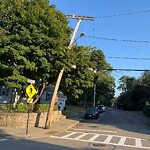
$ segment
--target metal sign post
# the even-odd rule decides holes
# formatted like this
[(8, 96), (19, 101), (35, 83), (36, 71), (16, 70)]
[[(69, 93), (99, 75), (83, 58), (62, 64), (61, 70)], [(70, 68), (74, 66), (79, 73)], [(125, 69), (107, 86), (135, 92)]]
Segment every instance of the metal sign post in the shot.
[(37, 92), (32, 84), (30, 84), (26, 89), (26, 93), (28, 96), (27, 102), (28, 108), (28, 113), (27, 120), (26, 131), (26, 135), (28, 135), (29, 122), (30, 114), (30, 105), (33, 101), (33, 98), (32, 98), (36, 93)]
[(30, 103), (28, 103), (28, 113), (27, 122), (26, 131), (26, 135), (28, 135), (28, 131), (29, 123), (29, 119), (30, 107)]

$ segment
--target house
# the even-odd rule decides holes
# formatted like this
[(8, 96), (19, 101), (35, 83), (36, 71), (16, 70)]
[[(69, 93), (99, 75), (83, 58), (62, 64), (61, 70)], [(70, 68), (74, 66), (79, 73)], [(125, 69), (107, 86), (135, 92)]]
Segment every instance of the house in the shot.
[[(52, 99), (54, 88), (53, 87), (49, 85), (49, 86), (46, 87), (41, 97), (39, 102), (42, 104), (46, 104), (45, 103), (49, 104), (51, 99)], [(61, 92), (58, 92), (57, 97), (58, 95), (58, 100), (56, 104), (58, 107), (59, 105), (60, 110), (64, 110), (65, 109), (66, 101), (67, 100), (66, 96), (63, 96), (65, 95)]]
[[(0, 86), (0, 104), (14, 104), (14, 105), (16, 104), (25, 103), (27, 102), (27, 98), (25, 97), (21, 97), (22, 93), (18, 90), (14, 88), (5, 88), (4, 86)], [(53, 93), (54, 89), (51, 85), (47, 86), (44, 90), (42, 95), (39, 101), (40, 104), (49, 104), (52, 98)], [(65, 107), (66, 101), (67, 99), (65, 95), (64, 97), (64, 94), (60, 92), (58, 92), (58, 100), (56, 104), (58, 107), (59, 105), (60, 110), (63, 110)]]
[(21, 93), (19, 90), (18, 90), (14, 88), (5, 88), (4, 86), (0, 86), (0, 103), (3, 104), (3, 103), (6, 104), (12, 104), (17, 103), (18, 100), (19, 102), (21, 95), (20, 97)]

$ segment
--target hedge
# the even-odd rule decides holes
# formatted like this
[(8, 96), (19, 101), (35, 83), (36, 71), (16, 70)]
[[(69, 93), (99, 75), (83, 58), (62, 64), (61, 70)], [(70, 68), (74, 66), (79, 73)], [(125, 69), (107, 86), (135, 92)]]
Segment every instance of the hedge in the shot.
[[(0, 104), (0, 109), (2, 112), (6, 112), (10, 113), (14, 112), (19, 113), (27, 113), (28, 111), (28, 104), (17, 104), (14, 109), (13, 104)], [(49, 104), (38, 104), (34, 105), (33, 109), (31, 104), (30, 106), (30, 112), (47, 112), (49, 107)], [(54, 111), (58, 110), (58, 106), (55, 105), (54, 110)]]

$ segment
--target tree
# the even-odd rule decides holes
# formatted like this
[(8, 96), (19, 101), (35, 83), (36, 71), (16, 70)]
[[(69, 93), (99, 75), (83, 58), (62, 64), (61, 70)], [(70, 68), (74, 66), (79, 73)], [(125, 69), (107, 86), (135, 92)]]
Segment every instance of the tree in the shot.
[(126, 109), (131, 110), (143, 110), (146, 104), (146, 101), (149, 101), (150, 95), (149, 93), (150, 89), (150, 76), (149, 72), (143, 72), (140, 78), (136, 79), (135, 77), (122, 76), (120, 79), (120, 86), (117, 88), (119, 89), (123, 90), (122, 91), (121, 95), (118, 98), (118, 104), (122, 106)]
[(128, 92), (132, 91), (133, 89), (137, 83), (137, 81), (135, 77), (123, 76), (118, 80), (120, 80), (120, 84), (118, 88), (120, 90), (125, 93)]
[[(40, 97), (44, 89), (48, 84), (55, 85), (58, 75), (59, 71), (63, 68), (65, 68), (65, 72), (60, 86), (61, 91), (65, 94), (71, 98), (79, 98), (86, 88), (87, 89), (93, 86), (94, 72), (88, 69), (91, 68), (96, 69), (107, 74), (111, 72), (101, 71), (101, 68), (110, 67), (110, 65), (106, 62), (103, 52), (90, 47), (78, 46), (73, 46), (71, 50), (67, 49), (70, 41), (70, 36), (72, 29), (68, 26), (68, 22), (66, 16), (58, 10), (56, 10), (55, 6), (49, 6), (48, 0), (0, 0), (0, 12), (1, 16), (0, 21), (0, 72), (1, 70), (0, 79), (0, 84), (9, 87), (17, 88), (21, 90), (25, 89), (27, 85), (27, 79), (32, 79), (37, 81), (37, 83), (42, 82), (37, 85), (38, 93), (34, 100), (34, 105)], [(75, 71), (72, 67), (72, 64), (76, 66)]]
[[(84, 93), (80, 96), (79, 97), (80, 101), (84, 101), (84, 106), (86, 105), (85, 103), (93, 104), (93, 87), (96, 83), (96, 99), (97, 103), (99, 101), (101, 104), (110, 105), (111, 102), (110, 102), (114, 95), (114, 79), (111, 77), (110, 72), (111, 71), (105, 71), (106, 68), (111, 68), (109, 64), (106, 62), (105, 57), (102, 51), (94, 48), (90, 48), (90, 52), (88, 56), (88, 52), (86, 51), (83, 56), (87, 58), (86, 60), (81, 57), (81, 61), (78, 63), (80, 66), (82, 72), (84, 73), (82, 75), (85, 79), (85, 75), (88, 75), (89, 78), (88, 78), (87, 82), (86, 82), (88, 86), (82, 86), (82, 90)], [(85, 64), (85, 67), (81, 66), (81, 64)], [(98, 70), (95, 73), (94, 70)], [(82, 68), (87, 68), (87, 69), (82, 70), (84, 69)], [(91, 69), (88, 68), (94, 68), (93, 69), (93, 70)]]
[[(77, 46), (73, 46), (71, 50), (72, 56), (71, 55), (72, 61), (72, 63), (69, 63), (77, 67), (75, 68), (73, 68), (70, 66), (67, 68), (64, 74), (64, 76), (62, 80), (61, 88), (64, 94), (65, 93), (69, 99), (73, 99), (77, 98), (77, 100), (82, 93), (83, 93), (83, 89), (86, 88), (91, 87), (93, 86), (93, 82), (94, 72), (92, 72), (88, 69), (94, 66), (93, 65), (90, 61), (91, 53), (91, 47)], [(62, 87), (63, 85), (63, 89)]]
[(0, 64), (0, 82), (3, 86), (24, 89), (27, 85), (27, 79), (39, 80), (42, 79), (43, 87), (42, 91), (47, 84), (54, 84), (56, 80), (58, 71), (62, 66), (66, 66), (70, 61), (70, 54), (67, 47), (70, 39), (71, 30), (68, 26), (68, 22), (65, 15), (59, 11), (55, 9), (55, 6), (49, 6), (48, 0), (34, 0), (30, 1), (24, 0), (1, 0), (0, 9)]

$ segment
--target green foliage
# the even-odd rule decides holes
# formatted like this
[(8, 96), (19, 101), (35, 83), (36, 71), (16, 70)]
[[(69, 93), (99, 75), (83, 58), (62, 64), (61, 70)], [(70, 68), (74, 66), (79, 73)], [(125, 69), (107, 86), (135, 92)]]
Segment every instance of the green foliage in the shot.
[(144, 114), (148, 117), (150, 117), (150, 105), (148, 106), (146, 106), (143, 111)]
[[(6, 112), (13, 113), (11, 112), (18, 113), (27, 113), (28, 111), (28, 104), (18, 104), (14, 107), (16, 108), (13, 108), (13, 104), (0, 104), (0, 109), (2, 112)], [(29, 112), (48, 112), (49, 104), (36, 104), (32, 109), (32, 105), (30, 105), (29, 110), (30, 108)], [(58, 109), (58, 106), (55, 105), (54, 110), (55, 111), (59, 110)]]
[[(0, 34), (0, 72), (1, 70), (0, 79), (2, 85), (9, 87), (13, 87), (21, 89), (26, 85), (28, 79), (43, 79), (44, 82), (54, 83), (56, 80), (55, 76), (57, 71), (68, 62), (70, 62), (66, 60), (68, 59), (67, 53), (68, 49), (67, 48), (71, 30), (68, 26), (68, 23), (65, 15), (60, 12), (61, 11), (56, 10), (54, 6), (49, 6), (48, 0), (34, 0), (30, 1), (22, 0), (2, 0), (0, 7)], [(53, 81), (49, 80), (53, 77)]]
[(0, 104), (0, 110), (3, 112), (13, 112), (14, 111), (13, 106), (12, 104)]
[(17, 105), (16, 106), (16, 112), (21, 113), (27, 113), (28, 111), (28, 104), (19, 104)]
[[(110, 99), (114, 93), (113, 89), (114, 87), (113, 78), (112, 80), (109, 71), (102, 71), (101, 69), (107, 68), (111, 68), (109, 64), (106, 62), (105, 57), (102, 51), (94, 48), (81, 46), (73, 46), (70, 51), (68, 47), (70, 39), (70, 35), (72, 31), (70, 27), (68, 27), (68, 22), (66, 16), (61, 12), (54, 7), (56, 6), (49, 6), (48, 0), (1, 0), (0, 3), (0, 71), (0, 84), (8, 87), (12, 87), (22, 89), (27, 86), (27, 79), (31, 79), (36, 80), (42, 79), (43, 83), (54, 85), (56, 81), (58, 76), (58, 72), (64, 67), (65, 71), (61, 82), (60, 89), (69, 99), (79, 99), (84, 92), (84, 90), (93, 87), (94, 83), (94, 72), (88, 69), (91, 68), (95, 69), (98, 71), (105, 74), (107, 80), (105, 86), (100, 89), (104, 89), (102, 95), (108, 90), (106, 100)], [(76, 65), (76, 69), (72, 69), (72, 65)], [(37, 90), (40, 91), (41, 89)]]
[(146, 71), (142, 75), (139, 79), (136, 79), (133, 77), (124, 76), (120, 78), (120, 86), (118, 87), (122, 92), (120, 96), (119, 95), (117, 102), (118, 100), (118, 106), (120, 106), (128, 110), (135, 110), (137, 111), (145, 109), (146, 101), (149, 101), (150, 103), (150, 73)]
[[(49, 104), (36, 104), (34, 107), (33, 111), (36, 112), (48, 112)], [(55, 105), (54, 107), (54, 111), (58, 110), (58, 106)]]
[[(77, 86), (78, 88), (79, 93), (80, 92), (79, 90), (82, 90), (82, 93), (78, 97), (82, 104), (83, 102), (85, 106), (86, 105), (89, 105), (87, 104), (93, 103), (93, 87), (95, 83), (96, 85), (96, 102), (99, 102), (105, 105), (110, 105), (111, 103), (111, 99), (113, 98), (114, 94), (114, 80), (110, 74), (111, 73), (102, 69), (109, 68), (111, 68), (109, 64), (106, 61), (103, 53), (101, 50), (97, 50), (93, 48), (89, 47), (89, 50), (88, 48), (86, 49), (83, 48), (78, 50), (76, 47), (76, 51), (77, 51), (76, 55), (78, 55), (76, 62), (76, 64), (77, 68), (74, 71), (72, 75), (70, 75), (70, 78), (72, 78), (68, 80), (68, 84), (70, 84), (70, 88), (68, 89), (72, 88), (72, 94), (74, 91), (74, 87), (73, 87), (75, 84), (71, 84), (71, 81), (76, 83), (76, 88)], [(74, 97), (69, 96), (71, 103), (71, 105), (74, 98)], [(94, 70), (98, 70), (97, 71), (95, 74), (94, 71)], [(88, 68), (90, 68), (94, 69), (92, 70)]]

